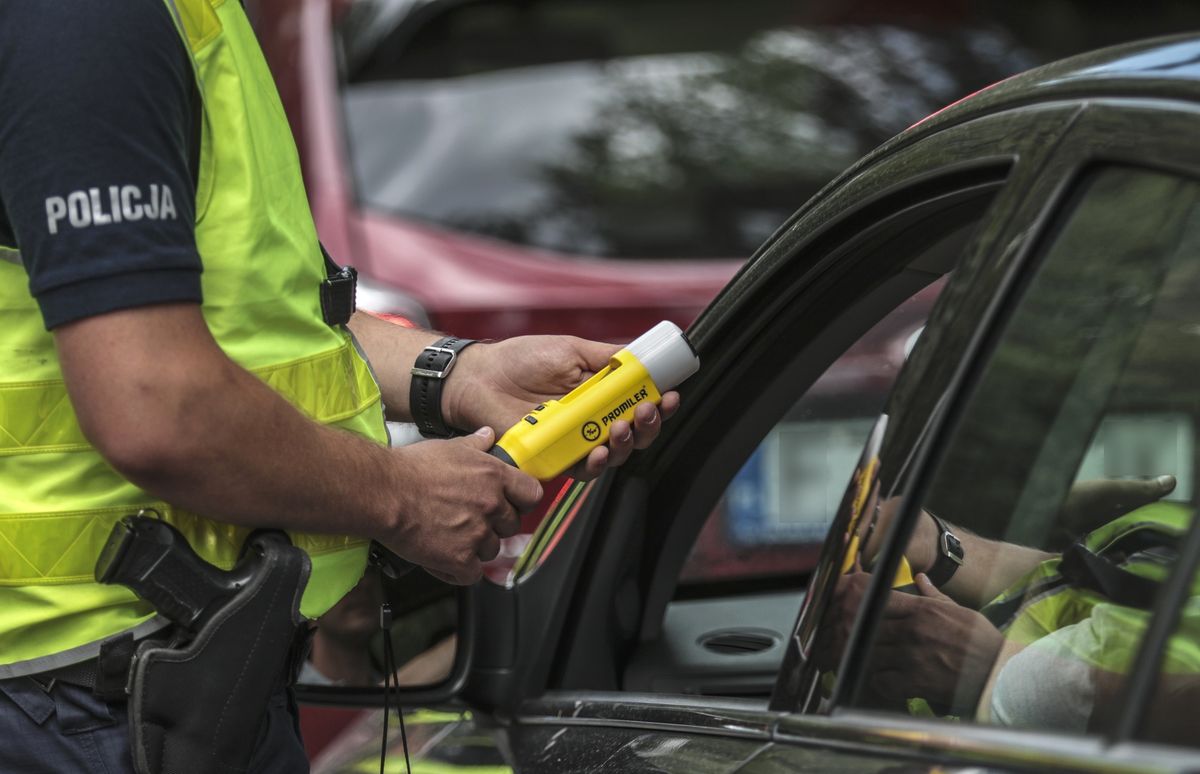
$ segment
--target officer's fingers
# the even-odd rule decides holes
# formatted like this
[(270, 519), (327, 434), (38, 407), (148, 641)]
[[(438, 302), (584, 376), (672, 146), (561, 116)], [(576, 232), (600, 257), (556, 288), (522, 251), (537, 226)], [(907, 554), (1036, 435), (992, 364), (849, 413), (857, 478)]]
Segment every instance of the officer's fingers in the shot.
[(479, 544), (477, 548), (477, 556), (481, 562), (488, 562), (496, 558), (499, 554), (501, 546), (500, 540), (495, 532), (488, 531)]
[(520, 517), (516, 510), (510, 504), (506, 504), (504, 508), (498, 509), (489, 515), (492, 530), (498, 538), (512, 537), (520, 532)]
[(572, 345), (575, 351), (582, 359), (586, 363), (585, 378), (605, 367), (616, 352), (620, 350), (621, 346), (572, 337), (565, 339)]
[(455, 585), (461, 585), (454, 575), (430, 568), (426, 567), (425, 569), (430, 575), (444, 583)]
[(675, 414), (679, 407), (681, 399), (680, 394), (676, 391), (668, 391), (662, 395), (662, 399), (658, 407), (660, 413), (663, 420), (669, 419)]
[(645, 403), (638, 406), (634, 413), (634, 448), (643, 449), (651, 445), (661, 431), (662, 421), (658, 407), (652, 404)]
[(482, 576), (482, 568), (480, 560), (477, 556), (473, 556), (460, 564), (456, 571), (452, 573), (450, 582), (456, 585), (471, 585), (478, 581)]
[(459, 441), (472, 447), (485, 452), (491, 449), (495, 440), (495, 431), (491, 428), (486, 426), (477, 429), (474, 433), (462, 437)]
[(629, 422), (624, 420), (616, 420), (610, 429), (609, 448), (608, 466), (615, 467), (624, 464), (634, 449), (634, 434), (633, 429)]
[(541, 484), (534, 478), (514, 467), (504, 465), (503, 480), (503, 489), (505, 497), (520, 513), (533, 509), (540, 501), (544, 493)]
[(569, 475), (578, 480), (584, 481), (594, 479), (603, 473), (607, 467), (610, 454), (608, 447), (602, 445), (591, 450), (586, 458), (569, 471)]

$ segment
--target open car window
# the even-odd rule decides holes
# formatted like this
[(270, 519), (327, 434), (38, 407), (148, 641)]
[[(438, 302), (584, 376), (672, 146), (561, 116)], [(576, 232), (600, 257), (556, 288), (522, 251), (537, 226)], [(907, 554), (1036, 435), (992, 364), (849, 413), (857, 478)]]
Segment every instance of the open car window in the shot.
[[(800, 586), (799, 579), (814, 568), (820, 549), (862, 447), (907, 356), (945, 283), (944, 277), (913, 294), (883, 317), (826, 370), (811, 388), (802, 395), (756, 449), (732, 481), (697, 538), (679, 579), (683, 596), (711, 585)], [(952, 236), (957, 245), (966, 235), (960, 230)]]
[(858, 220), (842, 242), (827, 248), (839, 265), (860, 267), (849, 274), (817, 343), (805, 349), (779, 332), (778, 361), (768, 365), (771, 388), (737, 392), (738, 412), (771, 412), (778, 420), (760, 425), (762, 434), (736, 442), (712, 446), (709, 452), (737, 471), (722, 494), (714, 491), (707, 510), (696, 509), (689, 543), (679, 538), (671, 600), (664, 605), (659, 631), (635, 652), (623, 675), (625, 690), (767, 698), (775, 686), (786, 647), (786, 634), (802, 603), (806, 581), (816, 564), (823, 539), (860, 450), (891, 387), (944, 286), (948, 275), (971, 250), (1009, 169), (997, 160), (968, 177), (949, 175), (922, 179), (923, 187), (896, 185), (888, 191), (901, 204), (900, 211), (879, 207), (843, 216), (843, 223)]
[[(1084, 174), (990, 354), (948, 444), (935, 451), (938, 461), (930, 487), (918, 504), (909, 502), (885, 443), (880, 484), (868, 508), (875, 535), (861, 532), (863, 561), (840, 579), (828, 616), (843, 622), (829, 628), (816, 649), (832, 674), (845, 666), (852, 704), (864, 709), (1068, 733), (1108, 733), (1120, 712), (1128, 677), (1159, 596), (1194, 517), (1195, 436), (1200, 399), (1193, 377), (1200, 367), (1200, 305), (1200, 184), (1174, 175), (1111, 165)], [(1194, 695), (1190, 676), (1200, 672), (1199, 648), (1187, 604), (1163, 665), (1162, 709), (1174, 699)], [(877, 573), (893, 585), (865, 623), (868, 648), (849, 666), (840, 662), (850, 622)], [(902, 514), (903, 556), (874, 557), (889, 519)], [(1169, 713), (1152, 717), (1145, 734), (1159, 742), (1195, 744), (1169, 722)]]

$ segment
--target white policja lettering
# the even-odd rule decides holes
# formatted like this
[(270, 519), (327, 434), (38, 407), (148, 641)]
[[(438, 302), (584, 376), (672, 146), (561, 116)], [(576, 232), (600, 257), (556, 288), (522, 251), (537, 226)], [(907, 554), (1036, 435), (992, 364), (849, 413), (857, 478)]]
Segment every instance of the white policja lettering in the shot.
[(157, 220), (178, 219), (177, 211), (172, 191), (167, 185), (150, 184), (147, 190), (134, 185), (108, 186), (106, 198), (102, 188), (96, 187), (71, 192), (66, 196), (50, 196), (45, 201), (48, 234), (57, 235), (64, 219), (74, 228), (84, 228), (128, 221), (132, 222), (144, 219)]

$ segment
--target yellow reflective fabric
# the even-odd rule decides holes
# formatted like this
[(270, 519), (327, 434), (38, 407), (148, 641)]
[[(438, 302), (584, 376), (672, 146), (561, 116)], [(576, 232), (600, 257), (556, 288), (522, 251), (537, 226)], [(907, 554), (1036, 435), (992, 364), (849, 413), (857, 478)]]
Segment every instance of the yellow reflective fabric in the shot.
[[(984, 615), (1012, 600), (1022, 600), (1019, 611), (1000, 626), (1007, 640), (1027, 646), (1070, 625), (1085, 626), (1090, 636), (1072, 641), (1091, 643), (1088, 647), (1072, 648), (1074, 656), (1085, 663), (1121, 674), (1127, 673), (1150, 619), (1150, 611), (1115, 604), (1096, 591), (1061, 582), (1059, 571), (1060, 559), (1056, 558), (1042, 563), (983, 609)], [(1095, 552), (1102, 552), (1117, 540), (1140, 529), (1153, 529), (1166, 534), (1183, 535), (1189, 527), (1192, 516), (1190, 509), (1178, 503), (1161, 501), (1130, 512), (1084, 536), (1084, 543)], [(1125, 572), (1163, 582), (1172, 570), (1171, 566), (1154, 562), (1127, 560), (1120, 565)], [(1193, 642), (1181, 639), (1172, 642), (1171, 652), (1193, 671), (1200, 666), (1200, 648)]]
[[(256, 375), (310, 417), (324, 423), (333, 423), (356, 415), (379, 400), (378, 390), (368, 369), (348, 341), (337, 349), (293, 362), (252, 370)], [(86, 451), (92, 448), (79, 427), (63, 381), (40, 382), (0, 385), (0, 455), (58, 452)], [(4, 476), (0, 472), (0, 486)]]
[[(202, 261), (203, 317), (222, 350), (314, 419), (384, 443), (386, 436), (378, 387), (346, 331), (325, 325), (320, 312), (318, 287), (326, 275), (303, 185), (297, 153), (269, 71), (240, 4), (211, 0), (164, 0), (192, 54), (204, 108), (195, 236)], [(143, 507), (154, 507), (185, 534), (198, 553), (218, 566), (232, 567), (247, 531), (161, 504), (116, 473), (84, 439), (65, 391), (53, 341), (28, 290), (28, 278), (12, 250), (4, 250), (0, 264), (0, 668), (93, 643), (145, 621), (152, 612), (126, 589), (93, 583), (93, 565), (114, 521)], [(341, 536), (292, 534), (292, 540), (310, 554), (314, 568), (300, 607), (307, 616), (319, 616), (355, 585), (366, 563), (366, 542)]]

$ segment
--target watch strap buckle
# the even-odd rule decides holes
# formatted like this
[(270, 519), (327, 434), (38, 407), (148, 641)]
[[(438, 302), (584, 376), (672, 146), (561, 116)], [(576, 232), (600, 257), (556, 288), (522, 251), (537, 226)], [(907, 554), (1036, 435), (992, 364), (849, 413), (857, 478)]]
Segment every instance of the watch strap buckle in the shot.
[(457, 350), (447, 347), (431, 345), (424, 348), (423, 353), (443, 354), (448, 355), (448, 359), (439, 369), (414, 366), (411, 370), (412, 376), (442, 380), (450, 374), (457, 360)]
[(447, 377), (455, 367), (460, 352), (476, 341), (454, 337), (444, 337), (423, 349), (411, 369), (410, 410), (413, 420), (422, 436), (429, 438), (448, 438), (454, 434), (454, 430), (448, 426), (442, 413), (441, 405), (443, 388)]

